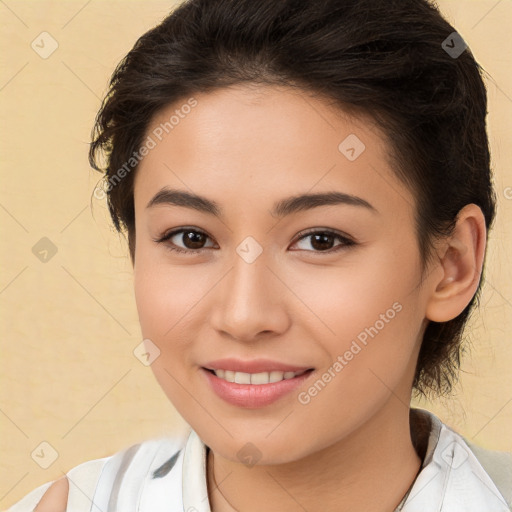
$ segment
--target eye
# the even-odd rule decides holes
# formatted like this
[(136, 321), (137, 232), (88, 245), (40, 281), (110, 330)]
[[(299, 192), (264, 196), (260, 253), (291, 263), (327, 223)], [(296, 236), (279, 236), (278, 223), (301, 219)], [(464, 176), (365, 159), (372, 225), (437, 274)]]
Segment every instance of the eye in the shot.
[[(199, 253), (204, 249), (203, 245), (206, 239), (210, 238), (206, 233), (192, 228), (180, 228), (166, 233), (161, 237), (153, 240), (158, 243), (165, 243), (166, 248), (172, 251), (193, 254)], [(180, 240), (186, 246), (183, 248), (178, 246), (171, 240), (176, 237), (176, 241)], [(177, 236), (181, 234), (181, 237)]]
[[(315, 249), (311, 252), (322, 252), (333, 253), (351, 246), (356, 245), (356, 242), (352, 239), (345, 235), (331, 230), (318, 230), (314, 231), (310, 231), (306, 233), (301, 233), (299, 239), (296, 243), (300, 242), (309, 238), (310, 240), (309, 245)], [(340, 244), (333, 246), (334, 240), (339, 240)], [(307, 250), (310, 252), (308, 248), (300, 250)]]
[[(208, 248), (203, 245), (211, 237), (202, 231), (190, 228), (179, 228), (166, 233), (159, 238), (153, 239), (156, 243), (164, 243), (167, 249), (169, 250), (187, 254), (197, 254)], [(333, 253), (351, 246), (356, 245), (355, 241), (343, 234), (330, 230), (316, 230), (300, 234), (296, 244), (310, 238), (310, 245), (313, 249), (313, 251), (306, 248), (298, 249), (310, 252), (325, 253)], [(179, 239), (185, 247), (176, 246), (176, 243)], [(332, 245), (337, 239), (340, 243), (337, 245)], [(176, 237), (175, 241), (171, 240)]]

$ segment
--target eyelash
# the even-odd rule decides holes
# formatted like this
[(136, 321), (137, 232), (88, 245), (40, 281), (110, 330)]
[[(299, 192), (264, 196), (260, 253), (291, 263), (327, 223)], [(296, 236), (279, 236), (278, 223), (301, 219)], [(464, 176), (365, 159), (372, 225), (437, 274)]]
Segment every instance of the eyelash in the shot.
[[(309, 236), (318, 234), (327, 235), (332, 235), (343, 243), (325, 251), (312, 251), (308, 250), (305, 252), (311, 252), (319, 254), (332, 254), (346, 248), (357, 244), (353, 239), (334, 231), (325, 229), (327, 230), (315, 230), (299, 233), (296, 243)], [(180, 228), (166, 233), (160, 238), (153, 239), (154, 242), (159, 243), (164, 243), (177, 234), (182, 233), (192, 232), (204, 235), (210, 238), (207, 234), (200, 230), (189, 228)], [(185, 249), (167, 244), (166, 245), (166, 249), (177, 252), (191, 255), (200, 253), (208, 248), (192, 250), (194, 249)]]

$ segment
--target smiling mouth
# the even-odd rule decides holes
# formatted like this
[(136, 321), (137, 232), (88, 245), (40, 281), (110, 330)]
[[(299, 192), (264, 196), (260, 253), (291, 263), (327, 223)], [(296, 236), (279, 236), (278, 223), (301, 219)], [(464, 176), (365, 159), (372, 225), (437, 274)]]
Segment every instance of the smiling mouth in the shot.
[(314, 370), (312, 368), (296, 372), (286, 371), (276, 371), (252, 373), (241, 372), (221, 369), (211, 370), (213, 369), (203, 368), (217, 377), (227, 382), (239, 384), (245, 384), (260, 385), (276, 383), (285, 380), (289, 380)]

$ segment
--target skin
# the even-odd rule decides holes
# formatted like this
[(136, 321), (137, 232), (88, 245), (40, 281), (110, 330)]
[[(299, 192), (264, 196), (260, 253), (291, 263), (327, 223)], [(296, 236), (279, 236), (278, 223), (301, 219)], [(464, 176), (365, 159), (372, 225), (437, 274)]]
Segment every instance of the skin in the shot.
[(34, 510), (34, 512), (66, 512), (68, 491), (69, 491), (69, 483), (67, 477), (63, 476), (54, 482), (47, 490)]
[[(388, 512), (395, 509), (417, 474), (421, 461), (410, 441), (409, 408), (414, 371), (424, 330), (429, 320), (448, 321), (460, 313), (475, 294), (482, 268), (486, 237), (483, 214), (475, 204), (461, 210), (453, 236), (436, 244), (436, 256), (421, 281), (421, 263), (414, 222), (415, 198), (394, 175), (386, 139), (367, 116), (351, 116), (324, 100), (290, 88), (241, 85), (194, 96), (199, 104), (141, 161), (134, 182), (136, 233), (134, 287), (142, 334), (160, 349), (160, 356), (151, 364), (156, 378), (178, 411), (210, 449), (207, 473), (210, 503), (213, 511), (346, 511), (355, 509)], [(266, 358), (316, 369), (302, 388), (265, 407), (251, 410), (223, 402), (209, 387), (200, 367), (219, 357)], [(402, 310), (306, 405), (298, 401), (298, 392), (307, 390), (347, 350), (358, 334), (374, 324), (396, 302)], [(333, 191), (354, 195), (370, 203), (375, 210), (346, 204), (323, 206), (278, 219), (269, 213), (274, 203), (291, 195)], [(164, 187), (193, 192), (216, 202), (225, 214), (219, 218), (181, 206), (162, 204), (147, 208), (148, 202)], [(208, 235), (199, 254), (180, 254), (167, 247), (192, 248), (181, 232), (166, 242), (155, 242), (165, 233), (182, 226)], [(318, 249), (312, 236), (299, 240), (302, 231), (340, 231), (357, 243), (334, 251), (342, 242), (334, 236), (329, 252)], [(367, 147), (355, 161), (349, 161), (337, 147), (350, 134), (355, 134)], [(245, 262), (235, 250), (248, 235), (254, 238), (263, 250), (252, 264)], [(262, 453), (256, 465), (248, 467), (239, 460), (236, 453), (249, 441)], [(149, 135), (181, 105), (175, 104), (159, 112), (148, 129)]]

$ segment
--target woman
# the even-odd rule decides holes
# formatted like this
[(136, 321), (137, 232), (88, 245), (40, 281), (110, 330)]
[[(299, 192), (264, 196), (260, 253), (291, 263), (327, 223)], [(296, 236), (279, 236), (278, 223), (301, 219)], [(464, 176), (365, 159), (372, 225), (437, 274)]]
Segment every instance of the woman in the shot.
[(496, 214), (485, 125), (486, 94), (478, 65), (461, 38), (427, 0), (379, 1), (371, 0), (189, 0), (141, 38), (117, 68), (96, 122), (90, 155), (92, 166), (105, 173), (105, 191), (115, 227), (127, 234), (134, 271), (135, 296), (148, 359), (160, 385), (192, 430), (188, 439), (149, 440), (112, 456), (76, 466), (64, 478), (36, 489), (10, 510), (193, 511), (376, 511), (505, 512), (512, 506), (512, 463), (509, 456), (473, 446), (429, 412), (410, 408), (411, 393), (448, 393), (457, 373), (463, 328), (480, 290), (487, 235)]

